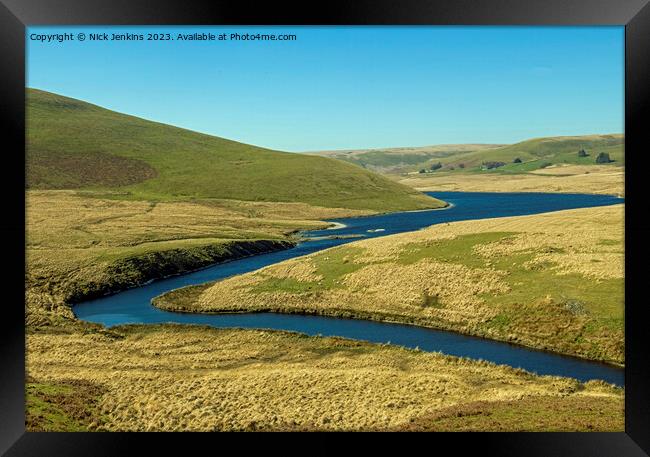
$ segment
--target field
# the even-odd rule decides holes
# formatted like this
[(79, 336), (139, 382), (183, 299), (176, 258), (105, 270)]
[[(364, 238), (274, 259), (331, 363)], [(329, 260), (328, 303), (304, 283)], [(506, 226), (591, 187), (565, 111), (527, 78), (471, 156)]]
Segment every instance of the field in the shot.
[(369, 210), (380, 212), (441, 207), (443, 203), (382, 176), (343, 162), (321, 157), (275, 151), (203, 134), (118, 113), (77, 100), (34, 89), (28, 89), (26, 110), (27, 142), (27, 184), (30, 189), (86, 189), (104, 191), (111, 199), (161, 201), (197, 199), (224, 199), (260, 202), (296, 202), (323, 207)]
[(150, 279), (188, 271), (222, 260), (287, 247), (295, 230), (322, 228), (328, 225), (322, 219), (366, 214), (370, 211), (317, 207), (300, 203), (240, 202), (229, 200), (213, 200), (182, 202), (125, 201), (98, 197), (92, 192), (65, 191), (28, 191), (26, 197), (27, 319), (28, 325), (40, 325), (58, 316), (71, 317), (68, 303), (144, 283)]
[(380, 430), (623, 431), (623, 391), (595, 381), (584, 384), (568, 378), (535, 376), (518, 369), (437, 354), (331, 338), (308, 337), (284, 332), (245, 330), (221, 330), (191, 326), (128, 326), (106, 330), (88, 324), (81, 333), (61, 333), (56, 327), (28, 333), (27, 430), (188, 431), (237, 430)]
[(607, 165), (556, 165), (526, 173), (500, 173), (496, 174), (492, 172), (470, 173), (439, 172), (413, 175), (400, 179), (401, 183), (411, 186), (420, 191), (461, 191), (484, 192), (548, 192), (602, 194), (624, 196), (624, 167), (614, 167)]
[[(177, 292), (176, 296), (158, 298), (154, 304), (167, 309), (198, 312), (265, 311), (312, 313), (410, 323), (461, 332), (616, 364), (624, 364), (624, 286), (623, 205), (572, 210), (535, 215), (461, 222), (434, 226), (418, 231), (359, 241), (287, 261), (250, 273), (227, 279), (197, 292), (190, 288)], [(179, 299), (179, 294), (186, 294), (190, 298)]]

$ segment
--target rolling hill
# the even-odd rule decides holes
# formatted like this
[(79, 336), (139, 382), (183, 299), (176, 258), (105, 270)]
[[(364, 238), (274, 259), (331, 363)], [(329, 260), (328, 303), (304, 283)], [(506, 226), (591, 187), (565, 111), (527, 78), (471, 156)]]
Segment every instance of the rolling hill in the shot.
[[(377, 150), (325, 151), (316, 154), (357, 164), (365, 168), (384, 173), (402, 173), (417, 172), (423, 168), (431, 173), (431, 166), (439, 162), (443, 166), (432, 173), (452, 172), (459, 173), (481, 171), (486, 171), (485, 163), (500, 162), (504, 165), (488, 170), (492, 172), (527, 173), (553, 165), (603, 165), (596, 163), (596, 158), (600, 152), (608, 153), (612, 162), (606, 165), (624, 166), (624, 137), (621, 133), (607, 135), (591, 135), (536, 138), (510, 145), (468, 144), (445, 145)], [(577, 155), (582, 148), (588, 154), (583, 157)], [(522, 162), (514, 163), (517, 158)]]
[[(462, 163), (465, 170), (480, 169), (486, 162), (502, 162), (506, 164), (494, 170), (508, 172), (528, 172), (540, 169), (552, 165), (571, 164), (576, 165), (597, 165), (596, 158), (600, 152), (607, 152), (612, 160), (611, 165), (624, 166), (624, 136), (620, 134), (601, 135), (570, 136), (537, 138), (498, 148), (488, 150), (476, 151), (440, 160), (443, 165), (441, 170), (458, 169)], [(587, 156), (580, 157), (578, 153), (582, 149), (586, 150)], [(513, 163), (518, 157), (522, 163)]]
[(27, 89), (27, 187), (31, 189), (68, 189), (119, 190), (121, 198), (140, 200), (229, 199), (249, 201), (302, 202), (317, 206), (386, 211), (409, 210), (442, 207), (444, 203), (384, 177), (350, 164), (328, 158), (275, 151), (191, 131), (115, 112), (78, 100), (35, 89)]

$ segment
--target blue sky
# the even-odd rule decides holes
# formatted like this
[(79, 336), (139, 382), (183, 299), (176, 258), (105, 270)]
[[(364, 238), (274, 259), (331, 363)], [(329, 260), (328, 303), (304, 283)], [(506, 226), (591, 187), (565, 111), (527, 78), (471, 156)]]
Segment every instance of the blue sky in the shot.
[[(95, 103), (112, 110), (273, 149), (295, 151), (410, 146), (453, 143), (514, 143), (531, 137), (624, 132), (624, 27), (174, 27), (56, 27), (30, 27), (27, 32), (27, 85)], [(128, 41), (43, 43), (28, 39), (31, 33), (67, 33), (162, 33), (289, 33), (297, 35), (297, 41), (181, 42)]]

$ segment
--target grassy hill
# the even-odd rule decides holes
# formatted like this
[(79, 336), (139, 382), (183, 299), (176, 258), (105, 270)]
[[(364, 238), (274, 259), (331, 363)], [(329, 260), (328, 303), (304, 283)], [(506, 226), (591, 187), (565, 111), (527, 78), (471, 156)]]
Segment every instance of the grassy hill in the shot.
[[(421, 147), (335, 151), (325, 151), (314, 153), (320, 156), (329, 157), (352, 163), (377, 172), (393, 174), (415, 172), (425, 168), (428, 172), (437, 173), (453, 171), (458, 173), (486, 171), (484, 164), (488, 162), (504, 162), (503, 166), (489, 170), (489, 172), (526, 173), (555, 165), (602, 165), (596, 163), (596, 158), (600, 152), (608, 153), (612, 161), (607, 165), (624, 166), (624, 137), (621, 133), (609, 135), (593, 135), (537, 138), (510, 145), (472, 144), (442, 145)], [(439, 162), (443, 166), (437, 170), (432, 172), (431, 166)], [(583, 148), (589, 155), (579, 158), (578, 153)], [(522, 163), (513, 163), (518, 157)]]
[(311, 153), (316, 155), (338, 159), (375, 171), (386, 173), (394, 173), (405, 172), (428, 168), (439, 159), (452, 157), (459, 154), (499, 147), (500, 145), (478, 144), (453, 144), (451, 145), (441, 145), (418, 147), (409, 147), (374, 149), (354, 150), (320, 151)]
[(27, 89), (27, 187), (34, 189), (85, 189), (102, 190), (119, 189), (123, 198), (149, 200), (205, 199), (210, 198), (261, 201), (301, 202), (324, 207), (337, 207), (383, 211), (408, 210), (441, 207), (444, 203), (381, 176), (344, 162), (320, 157), (274, 151), (187, 130), (115, 112), (74, 99), (34, 89)]
[[(575, 165), (602, 165), (596, 163), (596, 158), (600, 152), (608, 153), (612, 161), (608, 165), (617, 166), (624, 166), (624, 136), (620, 134), (596, 135), (553, 137), (537, 138), (502, 147), (478, 150), (442, 158), (438, 161), (444, 166), (437, 171), (453, 171), (462, 172), (483, 170), (485, 162), (503, 162), (505, 165), (489, 170), (495, 172), (525, 173), (554, 165), (570, 164)], [(579, 157), (578, 153), (582, 148), (589, 154), (584, 157)], [(522, 163), (513, 163), (518, 157)]]

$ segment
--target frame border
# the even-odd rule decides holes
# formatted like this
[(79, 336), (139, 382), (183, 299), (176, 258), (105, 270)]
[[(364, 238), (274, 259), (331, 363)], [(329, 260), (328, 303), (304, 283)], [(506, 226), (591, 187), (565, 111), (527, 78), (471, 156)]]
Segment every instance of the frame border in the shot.
[[(453, 434), (436, 434), (436, 440), (463, 454), (474, 448), (505, 456), (594, 455), (638, 456), (650, 454), (650, 358), (646, 350), (643, 303), (640, 292), (644, 284), (644, 268), (650, 255), (647, 238), (650, 233), (650, 222), (644, 221), (642, 211), (645, 174), (650, 168), (650, 154), (642, 153), (650, 137), (645, 120), (650, 118), (650, 7), (647, 0), (458, 0), (454, 2), (405, 0), (398, 3), (387, 0), (330, 1), (308, 7), (278, 0), (254, 5), (230, 0), (179, 2), (160, 0), (153, 7), (145, 0), (61, 0), (55, 3), (42, 0), (0, 0), (0, 91), (1, 97), (0, 124), (12, 147), (4, 150), (10, 171), (2, 180), (4, 204), (10, 211), (0, 224), (0, 232), (11, 237), (5, 251), (7, 259), (25, 259), (25, 175), (12, 170), (24, 170), (24, 158), (17, 153), (25, 148), (25, 26), (46, 24), (69, 25), (154, 25), (158, 24), (297, 25), (625, 25), (625, 139), (627, 150), (639, 150), (639, 155), (626, 157), (625, 265), (626, 306), (625, 433), (484, 433), (459, 435)], [(171, 440), (193, 440), (187, 445), (207, 444), (214, 434), (158, 434), (92, 433), (29, 433), (25, 431), (24, 394), (25, 350), (24, 315), (13, 301), (25, 300), (20, 273), (7, 267), (5, 283), (11, 285), (0, 349), (0, 452), (10, 455), (39, 455), (46, 449), (50, 455), (114, 455), (128, 452), (136, 444), (159, 447), (168, 446)]]

